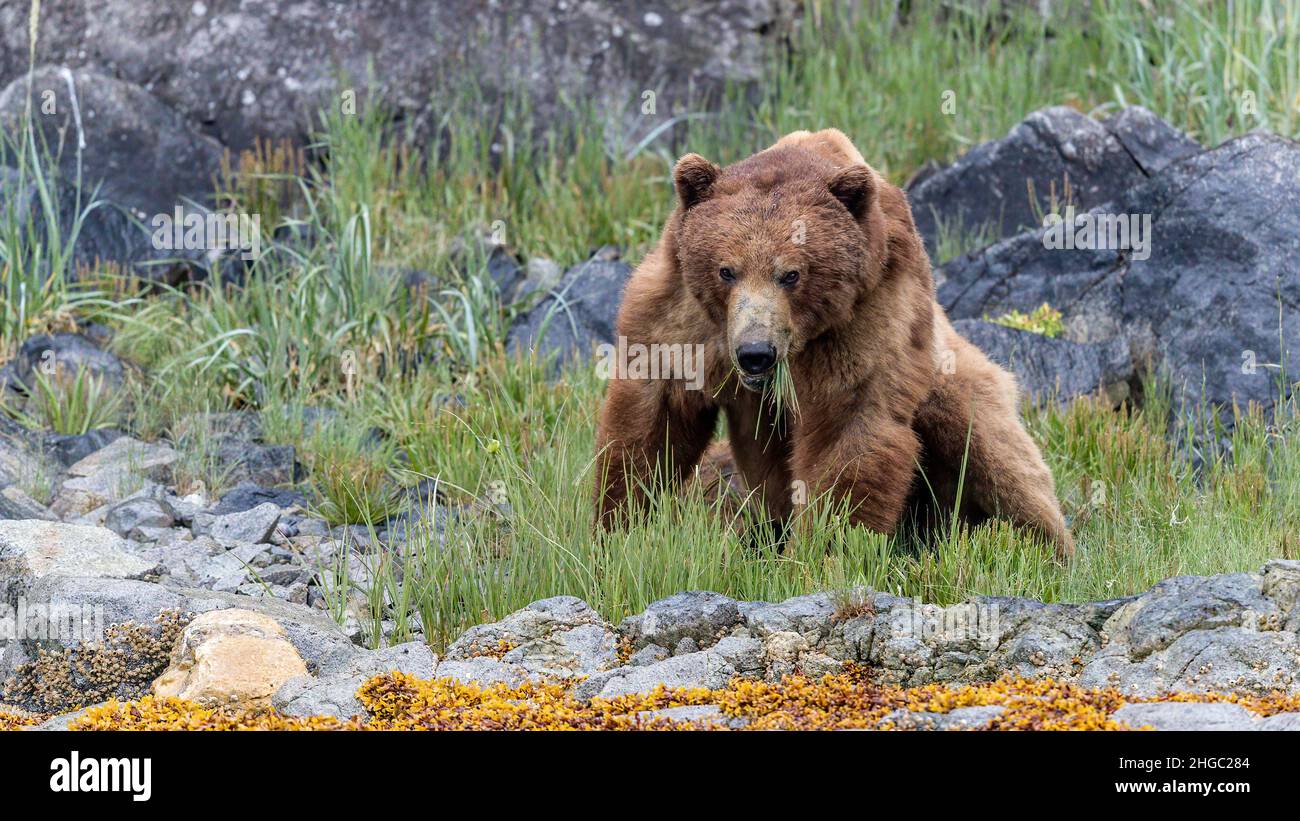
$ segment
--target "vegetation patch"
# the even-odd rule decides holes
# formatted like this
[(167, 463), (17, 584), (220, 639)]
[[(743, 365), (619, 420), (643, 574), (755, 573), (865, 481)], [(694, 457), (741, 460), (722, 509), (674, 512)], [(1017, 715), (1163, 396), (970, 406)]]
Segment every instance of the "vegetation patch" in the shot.
[[(398, 672), (370, 678), (357, 693), (367, 715), (344, 721), (325, 717), (287, 718), (273, 712), (204, 708), (190, 702), (150, 697), (127, 703), (113, 702), (91, 709), (70, 726), (77, 730), (624, 730), (735, 729), (760, 730), (903, 729), (892, 717), (899, 711), (944, 715), (958, 708), (996, 706), (1004, 708), (986, 727), (991, 730), (1135, 730), (1109, 717), (1124, 704), (1148, 701), (1232, 702), (1262, 717), (1300, 710), (1300, 696), (1241, 697), (1219, 694), (1174, 694), (1156, 699), (1133, 699), (1113, 689), (1088, 689), (1050, 679), (1009, 678), (990, 683), (950, 687), (938, 684), (909, 688), (874, 685), (865, 670), (857, 669), (816, 679), (795, 675), (774, 683), (735, 679), (723, 690), (658, 688), (650, 693), (584, 702), (573, 699), (562, 684), (493, 685), (485, 687), (444, 679), (426, 681)], [(685, 720), (655, 713), (676, 707), (713, 707), (713, 717)]]

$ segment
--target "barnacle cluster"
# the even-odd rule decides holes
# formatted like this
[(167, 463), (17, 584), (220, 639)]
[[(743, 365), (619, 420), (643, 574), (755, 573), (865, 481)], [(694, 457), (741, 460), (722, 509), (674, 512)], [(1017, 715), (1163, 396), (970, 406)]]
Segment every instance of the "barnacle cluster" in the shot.
[(105, 629), (102, 641), (56, 650), (38, 649), (36, 659), (18, 666), (13, 677), (4, 683), (2, 700), (41, 714), (55, 714), (73, 711), (84, 705), (101, 703), (111, 698), (134, 699), (147, 692), (152, 681), (166, 669), (171, 650), (189, 619), (178, 611), (162, 611), (149, 625), (128, 622), (111, 625)]
[[(92, 709), (71, 723), (74, 730), (220, 730), (243, 729), (294, 730), (629, 730), (722, 729), (903, 729), (893, 717), (901, 711), (939, 715), (963, 707), (1000, 705), (1004, 710), (986, 726), (994, 730), (1133, 730), (1110, 717), (1123, 704), (1145, 700), (1128, 697), (1113, 689), (1089, 689), (1049, 679), (1008, 678), (993, 682), (953, 687), (937, 684), (908, 688), (873, 684), (864, 670), (851, 669), (817, 679), (794, 675), (775, 683), (737, 679), (721, 690), (659, 688), (649, 693), (579, 701), (559, 683), (529, 683), (521, 686), (465, 684), (451, 679), (424, 680), (395, 671), (369, 679), (357, 693), (366, 714), (344, 721), (326, 717), (288, 718), (267, 710), (241, 712), (230, 708), (206, 708), (182, 700), (147, 697), (131, 703), (112, 702)], [(1300, 710), (1300, 696), (1239, 697), (1212, 693), (1171, 695), (1157, 700), (1234, 702), (1260, 715)], [(706, 709), (686, 715), (660, 712), (681, 706)]]

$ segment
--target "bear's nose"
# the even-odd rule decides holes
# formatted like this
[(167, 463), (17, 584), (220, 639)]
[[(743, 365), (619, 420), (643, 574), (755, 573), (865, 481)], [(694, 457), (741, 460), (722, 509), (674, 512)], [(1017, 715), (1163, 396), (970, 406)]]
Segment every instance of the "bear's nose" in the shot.
[(751, 375), (757, 375), (769, 370), (776, 362), (776, 349), (770, 342), (753, 342), (743, 344), (737, 347), (736, 352), (737, 363), (744, 372)]

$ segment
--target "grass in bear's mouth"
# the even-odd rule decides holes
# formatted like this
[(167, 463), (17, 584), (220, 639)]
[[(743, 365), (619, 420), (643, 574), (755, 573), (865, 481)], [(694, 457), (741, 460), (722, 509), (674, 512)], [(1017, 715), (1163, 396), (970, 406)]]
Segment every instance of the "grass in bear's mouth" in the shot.
[[(582, 596), (612, 621), (683, 589), (710, 589), (751, 601), (864, 585), (947, 604), (975, 594), (1021, 595), (1052, 601), (1108, 598), (1139, 591), (1170, 575), (1254, 570), (1270, 557), (1300, 557), (1300, 417), (1290, 404), (1273, 416), (1242, 411), (1224, 446), (1196, 452), (1173, 444), (1194, 415), (1148, 385), (1143, 407), (1117, 410), (1093, 401), (1026, 411), (1026, 424), (1051, 465), (1080, 553), (1063, 568), (1039, 544), (1001, 523), (953, 531), (927, 552), (916, 554), (886, 537), (849, 527), (835, 511), (809, 506), (815, 523), (779, 553), (753, 550), (698, 485), (661, 500), (644, 520), (616, 533), (593, 535), (590, 497), (593, 433), (603, 385), (590, 369), (569, 370), (552, 382), (546, 367), (506, 358), (503, 334), (518, 306), (501, 306), (481, 260), (453, 261), (453, 239), (499, 220), (515, 253), (569, 267), (610, 243), (633, 265), (650, 249), (672, 207), (670, 164), (684, 146), (727, 164), (794, 130), (835, 125), (851, 135), (874, 166), (898, 183), (928, 160), (948, 161), (973, 144), (1000, 136), (1034, 109), (1059, 103), (1108, 114), (1122, 102), (1143, 104), (1209, 146), (1257, 127), (1300, 137), (1300, 5), (1258, 0), (1221, 4), (1152, 0), (1150, 10), (1117, 0), (1097, 0), (1087, 25), (1041, 20), (1032, 8), (953, 13), (950, 3), (921, 0), (904, 15), (847, 12), (848, 4), (816, 4), (791, 58), (773, 63), (765, 80), (673, 130), (675, 144), (632, 150), (580, 105), (536, 141), (529, 99), (507, 100), (496, 116), (483, 116), (474, 87), (452, 108), (426, 163), (392, 141), (382, 109), (323, 116), (316, 165), (235, 169), (225, 197), (236, 211), (265, 213), (268, 176), (284, 184), (287, 200), (274, 206), (311, 242), (277, 248), (274, 218), (263, 219), (265, 256), (240, 289), (206, 284), (144, 297), (108, 270), (91, 270), (78, 285), (60, 221), (23, 222), (23, 209), (0, 209), (0, 360), (34, 333), (71, 329), (75, 320), (102, 322), (115, 332), (113, 348), (135, 364), (121, 407), (61, 407), (70, 429), (91, 428), (108, 418), (145, 440), (169, 435), (193, 413), (241, 410), (259, 415), (270, 444), (294, 444), (311, 472), (303, 486), (319, 509), (340, 521), (375, 519), (389, 512), (411, 476), (436, 476), (454, 505), (490, 496), (508, 501), (508, 514), (454, 516), (443, 533), (414, 528), (403, 569), (381, 563), (362, 618), (371, 625), (390, 619), (403, 641), (419, 618), (433, 644), (557, 593)], [(0, 153), (29, 171), (46, 168), (23, 141), (0, 135)], [(781, 408), (797, 412), (798, 401), (777, 373), (769, 387)], [(414, 297), (400, 273), (428, 271), (435, 286)], [(334, 414), (347, 437), (308, 424), (318, 408)], [(945, 256), (989, 237), (948, 236)], [(1257, 113), (1243, 117), (1238, 98), (1248, 88), (1258, 99)], [(336, 609), (348, 604), (345, 561)], [(210, 491), (221, 492), (222, 477), (203, 474)]]
[(793, 420), (799, 416), (799, 405), (795, 385), (789, 364), (784, 358), (776, 363), (770, 380), (764, 385), (763, 394), (764, 401), (770, 403), (774, 416), (779, 419), (789, 418)]

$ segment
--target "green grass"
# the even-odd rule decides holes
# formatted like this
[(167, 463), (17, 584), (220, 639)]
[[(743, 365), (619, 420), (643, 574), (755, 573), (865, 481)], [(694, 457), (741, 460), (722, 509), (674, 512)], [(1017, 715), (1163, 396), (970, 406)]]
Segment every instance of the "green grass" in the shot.
[[(582, 370), (551, 386), (534, 367), (501, 361), (498, 374), (470, 397), (466, 408), (438, 410), (448, 430), (464, 431), (464, 442), (498, 442), (502, 447), (488, 458), (475, 448), (451, 448), (441, 473), (452, 486), (451, 501), (468, 504), (495, 482), (511, 506), (508, 518), (467, 514), (443, 534), (418, 531), (407, 547), (415, 554), (401, 581), (387, 580), (405, 595), (434, 640), (444, 640), (484, 618), (498, 618), (538, 598), (563, 593), (582, 597), (614, 620), (639, 610), (655, 599), (685, 589), (711, 589), (744, 599), (773, 599), (822, 590), (843, 590), (862, 585), (945, 604), (977, 594), (1023, 595), (1050, 601), (1096, 600), (1138, 592), (1171, 575), (1254, 570), (1270, 557), (1300, 555), (1291, 532), (1298, 513), (1300, 418), (1285, 416), (1270, 426), (1259, 412), (1241, 416), (1234, 435), (1232, 459), (1220, 453), (1198, 473), (1168, 433), (1173, 415), (1163, 392), (1149, 385), (1145, 408), (1116, 411), (1094, 400), (1025, 411), (1027, 427), (1042, 445), (1079, 544), (1078, 556), (1064, 567), (1053, 560), (1049, 549), (1003, 523), (951, 530), (933, 550), (919, 553), (900, 542), (845, 525), (843, 516), (815, 501), (805, 514), (814, 521), (780, 552), (754, 548), (742, 525), (694, 484), (671, 496), (629, 529), (602, 535), (593, 530), (591, 501), (594, 417), (603, 384)], [(383, 618), (399, 615), (384, 607)]]
[[(415, 524), (406, 543), (377, 553), (360, 606), (371, 642), (380, 642), (379, 620), (397, 621), (397, 636), (409, 635), (417, 615), (433, 644), (547, 595), (577, 594), (614, 620), (680, 589), (705, 588), (752, 600), (864, 585), (941, 602), (994, 592), (1070, 602), (1133, 593), (1171, 574), (1254, 569), (1269, 557), (1298, 555), (1293, 533), (1300, 499), (1300, 426), (1290, 406), (1273, 419), (1242, 412), (1230, 450), (1183, 450), (1178, 427), (1214, 428), (1202, 409), (1169, 408), (1164, 393), (1149, 385), (1143, 406), (1116, 411), (1091, 402), (1027, 412), (1027, 423), (1050, 463), (1081, 549), (1069, 566), (1059, 566), (1042, 546), (1003, 524), (950, 531), (934, 550), (919, 554), (890, 539), (846, 526), (840, 513), (814, 501), (805, 514), (814, 521), (781, 553), (753, 548), (743, 526), (696, 486), (663, 500), (632, 528), (603, 536), (593, 531), (591, 495), (595, 419), (604, 385), (586, 368), (548, 383), (542, 365), (508, 359), (501, 348), (515, 306), (501, 304), (478, 253), (456, 255), (457, 237), (492, 230), (523, 258), (547, 257), (566, 267), (611, 243), (634, 265), (654, 242), (672, 205), (671, 162), (688, 149), (723, 163), (742, 158), (791, 130), (840, 127), (883, 174), (900, 183), (927, 160), (949, 161), (980, 141), (1000, 136), (1037, 107), (1064, 104), (1099, 115), (1139, 102), (1209, 145), (1257, 127), (1300, 137), (1300, 7), (1279, 0), (1096, 2), (1082, 15), (1044, 21), (1031, 11), (969, 10), (925, 0), (900, 19), (891, 4), (810, 2), (792, 59), (772, 60), (764, 80), (693, 111), (667, 140), (628, 147), (581, 103), (542, 131), (525, 93), (488, 103), (469, 76), (461, 97), (448, 103), (434, 144), (410, 146), (388, 134), (382, 99), (352, 116), (325, 112), (309, 152), (266, 145), (232, 162), (220, 185), (223, 203), (262, 215), (265, 253), (240, 288), (208, 283), (147, 294), (109, 270), (73, 271), (71, 242), (99, 201), (86, 191), (70, 227), (0, 204), (0, 362), (26, 337), (92, 318), (114, 329), (114, 350), (135, 364), (115, 419), (143, 438), (169, 437), (191, 414), (239, 409), (259, 412), (268, 442), (295, 444), (310, 474), (303, 488), (329, 522), (371, 526), (410, 504), (409, 487), (428, 476), (460, 511), (443, 534)], [(29, 128), (0, 141), (44, 213), (53, 213), (57, 180), (52, 161)], [(183, 483), (217, 490), (224, 482), (203, 434), (192, 436), (179, 469)], [(941, 226), (937, 256), (944, 260), (988, 241), (986, 227)], [(70, 431), (97, 424), (85, 391), (68, 409), (55, 404)], [(412, 268), (429, 272), (431, 287), (412, 292), (402, 274)], [(303, 244), (276, 240), (277, 229), (310, 237)], [(331, 613), (345, 617), (345, 598), (331, 598)]]
[(103, 381), (82, 368), (74, 374), (58, 373), (47, 375), (39, 370), (35, 371), (31, 393), (23, 404), (0, 395), (0, 411), (32, 430), (52, 430), (55, 434), (80, 435), (95, 429), (114, 427), (120, 420), (124, 394), (105, 385)]

